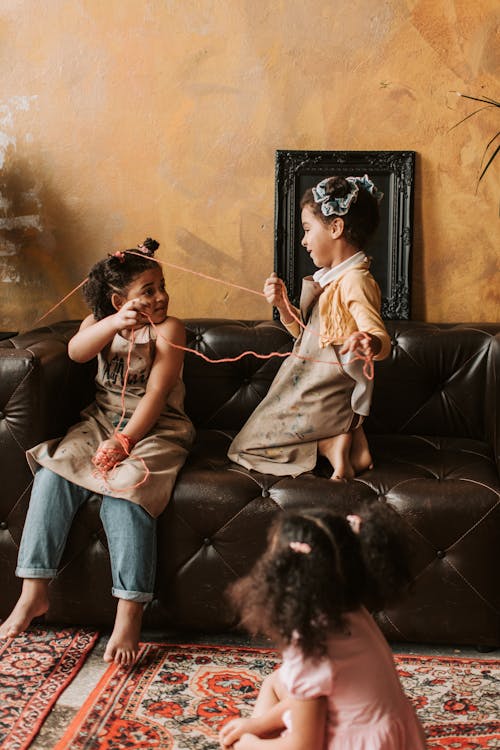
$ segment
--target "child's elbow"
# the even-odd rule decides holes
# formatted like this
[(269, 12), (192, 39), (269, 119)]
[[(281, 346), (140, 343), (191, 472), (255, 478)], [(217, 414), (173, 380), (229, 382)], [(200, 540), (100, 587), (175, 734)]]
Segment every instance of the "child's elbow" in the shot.
[(81, 351), (81, 349), (77, 346), (76, 346), (70, 341), (68, 345), (68, 355), (70, 359), (74, 362), (82, 364), (88, 362), (91, 357), (85, 356), (85, 353)]
[(88, 359), (77, 355), (73, 355), (69, 352), (69, 358), (74, 362), (79, 364), (83, 364), (89, 361)]

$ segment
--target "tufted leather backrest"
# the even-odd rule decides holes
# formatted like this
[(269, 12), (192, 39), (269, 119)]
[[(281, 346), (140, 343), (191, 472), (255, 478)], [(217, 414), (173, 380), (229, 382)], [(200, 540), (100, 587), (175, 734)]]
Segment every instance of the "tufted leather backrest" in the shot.
[[(372, 412), (367, 423), (367, 432), (383, 434), (393, 433), (461, 437), (492, 441), (492, 414), (498, 414), (498, 384), (490, 381), (499, 377), (499, 368), (493, 368), (493, 360), (499, 357), (500, 325), (438, 325), (408, 321), (387, 321), (387, 326), (394, 347), (389, 358), (375, 365), (375, 391)], [(184, 374), (187, 392), (186, 407), (196, 426), (226, 429), (238, 429), (264, 396), (281, 363), (280, 359), (262, 360), (249, 356), (235, 363), (213, 365), (187, 353)], [(186, 321), (189, 345), (211, 358), (234, 356), (246, 350), (287, 352), (292, 346), (292, 339), (280, 325), (274, 322), (254, 322), (203, 319)]]
[[(498, 457), (499, 432), (500, 324), (452, 325), (404, 321), (386, 321), (393, 345), (390, 358), (375, 365), (375, 388), (372, 412), (366, 424), (367, 432), (382, 434), (409, 434), (478, 439), (495, 445)], [(64, 321), (0, 342), (0, 408), (7, 422), (0, 423), (0, 447), (30, 447), (43, 437), (59, 434), (75, 421), (79, 412), (92, 398), (93, 363), (83, 367), (72, 363), (64, 355), (67, 342), (77, 327), (77, 321)], [(265, 394), (282, 361), (278, 358), (258, 359), (250, 355), (231, 363), (212, 364), (188, 352), (185, 360), (186, 408), (196, 427), (238, 430)], [(223, 319), (188, 319), (186, 323), (188, 345), (212, 359), (233, 357), (250, 350), (261, 353), (290, 351), (293, 341), (281, 325), (274, 321), (243, 321)]]
[(391, 358), (377, 364), (374, 402), (367, 429), (372, 432), (425, 435), (436, 435), (487, 440), (487, 425), (491, 425), (492, 409), (498, 412), (498, 404), (485, 402), (489, 384), (493, 400), (498, 392), (498, 384), (489, 383), (489, 379), (495, 376), (492, 359), (499, 356), (500, 326), (444, 325), (405, 322), (388, 323), (393, 345)]
[[(196, 427), (238, 430), (243, 424), (267, 392), (272, 381), (282, 362), (282, 358), (259, 359), (251, 355), (246, 356), (236, 362), (212, 364), (193, 354), (187, 353), (185, 358), (184, 377), (186, 388), (186, 409)], [(218, 359), (236, 357), (247, 350), (264, 353), (290, 351), (294, 341), (283, 327), (271, 321), (258, 322), (217, 319), (186, 320), (187, 336), (187, 345), (212, 359)]]
[(0, 341), (0, 473), (2, 484), (0, 499), (0, 568), (3, 560), (11, 559), (4, 552), (19, 544), (30, 494), (32, 478), (25, 456), (26, 449), (45, 439), (63, 434), (71, 424), (77, 421), (80, 409), (92, 400), (94, 363), (82, 366), (71, 362), (67, 355), (67, 343), (77, 327), (79, 321), (66, 321), (5, 340)]
[[(404, 515), (415, 539), (417, 554), (417, 597), (408, 609), (386, 613), (387, 631), (397, 639), (494, 644), (498, 642), (498, 583), (494, 556), (498, 545), (498, 477), (491, 457), (499, 457), (500, 325), (437, 325), (407, 321), (386, 323), (394, 344), (390, 358), (376, 365), (374, 404), (367, 428), (375, 461), (374, 470), (346, 485), (307, 475), (298, 480), (249, 473), (228, 465), (229, 430), (237, 430), (265, 394), (279, 366), (280, 359), (263, 360), (247, 356), (234, 363), (211, 364), (190, 353), (185, 361), (186, 408), (200, 431), (167, 510), (160, 522), (159, 599), (145, 614), (157, 625), (168, 621), (174, 610), (179, 621), (209, 628), (228, 622), (221, 595), (226, 583), (246, 572), (264, 546), (266, 529), (275, 510), (322, 502), (346, 512), (363, 500), (389, 502)], [(72, 363), (67, 356), (67, 343), (79, 322), (65, 321), (0, 342), (0, 565), (3, 614), (10, 610), (19, 594), (13, 571), (33, 480), (25, 458), (25, 450), (42, 439), (63, 434), (93, 397), (94, 362), (84, 366)], [(61, 572), (52, 586), (51, 619), (56, 622), (110, 624), (115, 609), (109, 595), (109, 563), (99, 516), (99, 501), (95, 497), (76, 519)], [(293, 340), (276, 321), (187, 320), (188, 345), (214, 359), (239, 355), (243, 350), (288, 351)], [(93, 581), (90, 596), (83, 592), (82, 581)]]

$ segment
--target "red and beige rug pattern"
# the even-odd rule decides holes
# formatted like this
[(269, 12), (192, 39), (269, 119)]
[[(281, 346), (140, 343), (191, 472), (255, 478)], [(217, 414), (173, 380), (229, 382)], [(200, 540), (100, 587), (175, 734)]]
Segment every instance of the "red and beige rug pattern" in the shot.
[[(222, 725), (232, 717), (249, 713), (263, 677), (276, 667), (278, 654), (267, 649), (194, 645), (174, 645), (158, 643), (142, 644), (138, 664), (129, 671), (110, 666), (54, 750), (124, 750), (129, 747), (144, 750), (218, 750), (217, 734)], [(500, 748), (500, 722), (498, 718), (498, 684), (500, 665), (499, 660), (396, 655), (396, 662), (404, 688), (413, 701), (428, 736), (429, 748), (433, 750), (474, 750)]]
[(0, 641), (0, 748), (7, 750), (23, 750), (28, 747), (60, 694), (69, 684), (77, 674), (94, 645), (98, 635), (96, 631), (70, 629), (52, 630), (33, 628), (14, 639)]

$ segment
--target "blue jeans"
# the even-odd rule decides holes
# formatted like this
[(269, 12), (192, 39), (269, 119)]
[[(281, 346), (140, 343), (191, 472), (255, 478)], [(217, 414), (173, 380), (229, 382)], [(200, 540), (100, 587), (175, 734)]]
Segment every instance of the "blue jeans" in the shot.
[[(80, 507), (93, 493), (63, 478), (46, 468), (42, 468), (36, 473), (19, 551), (16, 575), (22, 578), (51, 578), (55, 577), (75, 514)], [(156, 566), (156, 521), (140, 506), (127, 500), (103, 496), (100, 515), (107, 538), (111, 563), (113, 585), (112, 593), (115, 597), (144, 603), (152, 601)]]

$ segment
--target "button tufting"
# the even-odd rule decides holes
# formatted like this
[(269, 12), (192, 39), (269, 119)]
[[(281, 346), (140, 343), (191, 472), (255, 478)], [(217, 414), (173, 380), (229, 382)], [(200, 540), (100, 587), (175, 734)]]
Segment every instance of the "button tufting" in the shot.
[(270, 493), (268, 489), (264, 488), (262, 488), (261, 496), (265, 498), (269, 497), (270, 495)]
[(207, 537), (203, 539), (203, 543), (205, 546), (209, 546), (211, 545), (211, 541), (210, 538)]
[(2, 411), (0, 411), (0, 419), (3, 419), (5, 417), (5, 413)]
[(446, 553), (444, 550), (438, 550), (436, 554), (438, 558), (442, 559), (443, 558), (445, 557)]
[(196, 343), (197, 342), (201, 342), (203, 340), (203, 336), (201, 334), (197, 334), (195, 338)]
[(3, 530), (7, 529), (7, 523), (3, 521), (4, 522), (0, 522), (0, 529)]

